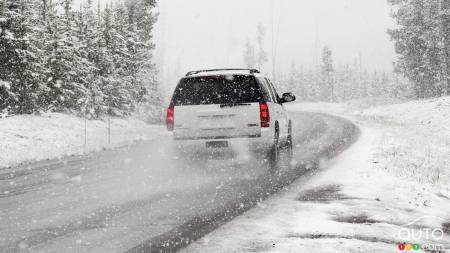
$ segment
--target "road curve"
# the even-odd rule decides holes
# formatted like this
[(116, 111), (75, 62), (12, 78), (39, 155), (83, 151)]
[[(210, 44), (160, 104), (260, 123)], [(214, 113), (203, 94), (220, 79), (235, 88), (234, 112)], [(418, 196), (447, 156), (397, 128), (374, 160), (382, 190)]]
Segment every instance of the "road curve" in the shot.
[(293, 121), (295, 166), (281, 165), (275, 173), (270, 171), (262, 161), (243, 152), (238, 157), (218, 159), (182, 160), (173, 155), (167, 137), (163, 137), (124, 148), (96, 153), (91, 155), (29, 165), (0, 172), (0, 252), (107, 252), (171, 252), (181, 248), (255, 205), (303, 175), (308, 171), (314, 171), (320, 159), (333, 156), (349, 146), (358, 137), (358, 130), (355, 125), (344, 119), (323, 114), (302, 112), (292, 113)]

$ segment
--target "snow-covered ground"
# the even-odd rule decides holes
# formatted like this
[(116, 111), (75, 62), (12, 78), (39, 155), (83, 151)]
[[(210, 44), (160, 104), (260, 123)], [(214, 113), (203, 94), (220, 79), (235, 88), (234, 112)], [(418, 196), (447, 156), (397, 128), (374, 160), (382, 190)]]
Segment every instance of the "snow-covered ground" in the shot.
[(13, 166), (21, 163), (47, 159), (51, 159), (69, 155), (77, 155), (89, 152), (100, 150), (104, 148), (112, 148), (130, 143), (137, 140), (147, 140), (163, 133), (163, 129), (161, 126), (149, 125), (138, 119), (130, 118), (126, 119), (112, 118), (110, 131), (111, 135), (110, 144), (108, 144), (108, 121), (94, 120), (90, 120), (86, 121), (86, 146), (85, 143), (85, 119), (65, 114), (57, 113), (47, 113), (39, 116), (35, 115), (23, 115), (6, 118), (0, 118), (0, 168), (9, 166)]
[(354, 101), (346, 104), (312, 103), (296, 104), (293, 109), (315, 111), (344, 115), (363, 125), (376, 129), (380, 129), (382, 133), (379, 139), (378, 148), (374, 155), (379, 168), (387, 170), (401, 177), (407, 178), (422, 183), (428, 183), (446, 188), (450, 187), (450, 97), (444, 97), (435, 99), (412, 101), (404, 103), (389, 104), (393, 101), (372, 100), (379, 105), (385, 103), (390, 105), (372, 106), (362, 101)]
[(298, 180), (287, 189), (225, 225), (186, 248), (183, 252), (397, 252), (401, 252), (398, 247), (420, 247), (416, 252), (430, 251), (434, 247), (444, 247), (450, 250), (450, 168), (449, 164), (450, 144), (450, 97), (444, 98), (370, 107), (366, 106), (362, 107), (360, 102), (343, 104), (298, 104), (291, 106), (290, 110), (307, 110), (337, 114), (351, 119), (358, 124), (361, 130), (361, 136), (355, 144), (339, 156), (321, 164), (321, 169), (308, 176)]

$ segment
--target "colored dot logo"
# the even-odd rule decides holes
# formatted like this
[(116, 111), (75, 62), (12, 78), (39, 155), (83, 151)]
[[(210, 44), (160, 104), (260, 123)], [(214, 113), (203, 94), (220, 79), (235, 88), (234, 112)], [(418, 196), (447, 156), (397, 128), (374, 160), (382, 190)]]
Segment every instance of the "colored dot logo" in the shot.
[(420, 245), (418, 244), (402, 243), (398, 245), (398, 249), (404, 251), (416, 251), (420, 249)]

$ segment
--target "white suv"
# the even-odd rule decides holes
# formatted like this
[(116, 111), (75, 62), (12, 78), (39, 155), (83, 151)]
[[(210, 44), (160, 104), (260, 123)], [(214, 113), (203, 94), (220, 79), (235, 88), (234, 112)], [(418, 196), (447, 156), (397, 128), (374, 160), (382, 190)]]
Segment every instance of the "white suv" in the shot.
[(208, 150), (233, 149), (242, 150), (242, 147), (268, 155), (268, 161), (274, 166), (278, 161), (280, 147), (287, 147), (288, 151), (292, 156), (292, 123), (282, 103), (295, 101), (295, 96), (291, 93), (284, 93), (280, 98), (275, 88), (269, 79), (260, 74), (259, 70), (249, 69), (217, 69), (213, 70), (190, 71), (180, 81), (175, 90), (167, 112), (166, 122), (168, 130), (173, 132), (173, 137), (179, 149), (189, 151), (201, 149)]

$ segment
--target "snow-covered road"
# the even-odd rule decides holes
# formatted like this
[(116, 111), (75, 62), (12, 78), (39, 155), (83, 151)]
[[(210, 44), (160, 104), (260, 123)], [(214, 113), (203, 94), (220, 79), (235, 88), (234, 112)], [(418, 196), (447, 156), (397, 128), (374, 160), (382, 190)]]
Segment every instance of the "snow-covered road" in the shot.
[(254, 157), (242, 155), (232, 159), (189, 161), (180, 161), (172, 154), (167, 136), (151, 141), (142, 142), (127, 148), (98, 152), (88, 156), (69, 158), (59, 161), (48, 161), (11, 169), (0, 172), (0, 252), (16, 252), (24, 249), (34, 252), (133, 252), (161, 250), (165, 251), (174, 250), (200, 237), (234, 217), (256, 205), (268, 196), (302, 176), (307, 177), (314, 169), (319, 160), (333, 155), (352, 143), (358, 132), (355, 126), (347, 120), (316, 113), (294, 113), (294, 153), (296, 164), (291, 170), (285, 165), (281, 165), (277, 173), (270, 173), (266, 165)]

